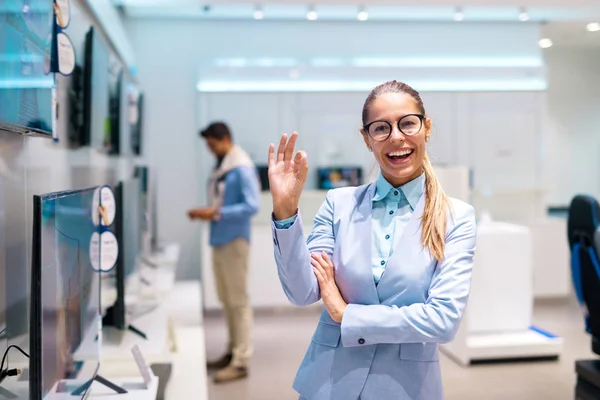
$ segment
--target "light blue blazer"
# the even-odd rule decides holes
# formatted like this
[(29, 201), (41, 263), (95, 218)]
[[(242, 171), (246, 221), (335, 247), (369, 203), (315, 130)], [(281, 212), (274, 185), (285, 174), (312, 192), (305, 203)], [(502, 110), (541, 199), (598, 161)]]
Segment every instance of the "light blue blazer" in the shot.
[(308, 349), (297, 373), (293, 386), (300, 396), (309, 400), (443, 400), (443, 394), (437, 344), (452, 340), (461, 320), (469, 295), (472, 266), (476, 243), (476, 225), (473, 207), (453, 198), (447, 225), (445, 257), (439, 264), (421, 244), (421, 217), (424, 209), (425, 195), (421, 197), (397, 247), (393, 251), (379, 285), (374, 284), (371, 253), (371, 213), (376, 184), (330, 190), (314, 221), (313, 229), (305, 243), (300, 213), (292, 226), (287, 229), (279, 229), (272, 223), (274, 250), (280, 281), (287, 296), (294, 305), (302, 306), (312, 304), (320, 299), (319, 287), (310, 262), (310, 252), (326, 251), (334, 262), (336, 282), (348, 306), (340, 324), (333, 321), (324, 308)]

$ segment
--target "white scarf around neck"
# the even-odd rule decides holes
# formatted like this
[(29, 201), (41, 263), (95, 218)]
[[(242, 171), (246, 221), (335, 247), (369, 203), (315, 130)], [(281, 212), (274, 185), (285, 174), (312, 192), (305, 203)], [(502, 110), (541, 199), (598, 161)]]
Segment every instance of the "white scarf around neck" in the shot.
[(218, 182), (223, 176), (232, 170), (239, 167), (247, 167), (254, 168), (255, 166), (249, 155), (240, 147), (235, 144), (226, 155), (222, 161), (220, 166), (212, 173), (209, 186), (209, 202), (211, 207), (219, 209), (222, 205), (225, 191), (225, 182), (223, 181)]

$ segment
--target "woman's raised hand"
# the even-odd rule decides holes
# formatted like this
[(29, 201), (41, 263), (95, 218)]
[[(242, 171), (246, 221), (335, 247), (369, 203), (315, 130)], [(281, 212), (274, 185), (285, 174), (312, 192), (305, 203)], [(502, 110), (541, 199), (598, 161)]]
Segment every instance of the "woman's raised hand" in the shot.
[(301, 193), (306, 180), (308, 169), (307, 155), (302, 150), (294, 154), (295, 146), (298, 135), (296, 131), (288, 139), (287, 134), (283, 134), (280, 141), (277, 153), (275, 153), (273, 144), (270, 145), (268, 159), (268, 173), (270, 189), (273, 201), (273, 211), (275, 219), (280, 220), (290, 218), (296, 214)]

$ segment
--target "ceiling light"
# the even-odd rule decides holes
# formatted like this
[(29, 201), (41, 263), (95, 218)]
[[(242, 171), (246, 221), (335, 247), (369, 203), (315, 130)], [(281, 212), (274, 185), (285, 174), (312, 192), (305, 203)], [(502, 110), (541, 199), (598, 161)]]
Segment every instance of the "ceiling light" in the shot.
[(552, 40), (549, 38), (542, 38), (538, 43), (541, 48), (548, 48), (552, 46), (553, 44)]
[(457, 7), (456, 11), (454, 15), (454, 20), (457, 21), (463, 21), (465, 16), (464, 17), (464, 13), (462, 7)]
[(528, 13), (527, 12), (526, 8), (522, 7), (520, 10), (519, 18), (518, 16), (519, 21), (524, 22), (528, 21), (530, 18)]
[(592, 32), (596, 32), (600, 31), (600, 23), (596, 22), (592, 23), (588, 23), (586, 27), (587, 31)]
[(317, 20), (318, 19), (318, 15), (313, 6), (311, 6), (306, 16), (307, 19), (311, 21)]
[(261, 7), (257, 5), (253, 14), (253, 18), (257, 20), (260, 20), (264, 18), (264, 13)]
[(361, 6), (357, 15), (357, 19), (360, 21), (365, 21), (368, 19), (369, 15), (364, 6)]

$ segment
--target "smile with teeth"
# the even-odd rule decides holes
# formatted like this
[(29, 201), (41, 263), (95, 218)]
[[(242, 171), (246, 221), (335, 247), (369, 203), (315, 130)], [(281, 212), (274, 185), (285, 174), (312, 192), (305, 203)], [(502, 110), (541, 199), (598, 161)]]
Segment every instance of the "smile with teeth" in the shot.
[(403, 150), (399, 150), (387, 153), (387, 157), (393, 160), (399, 160), (408, 158), (413, 152), (413, 149), (401, 149)]

